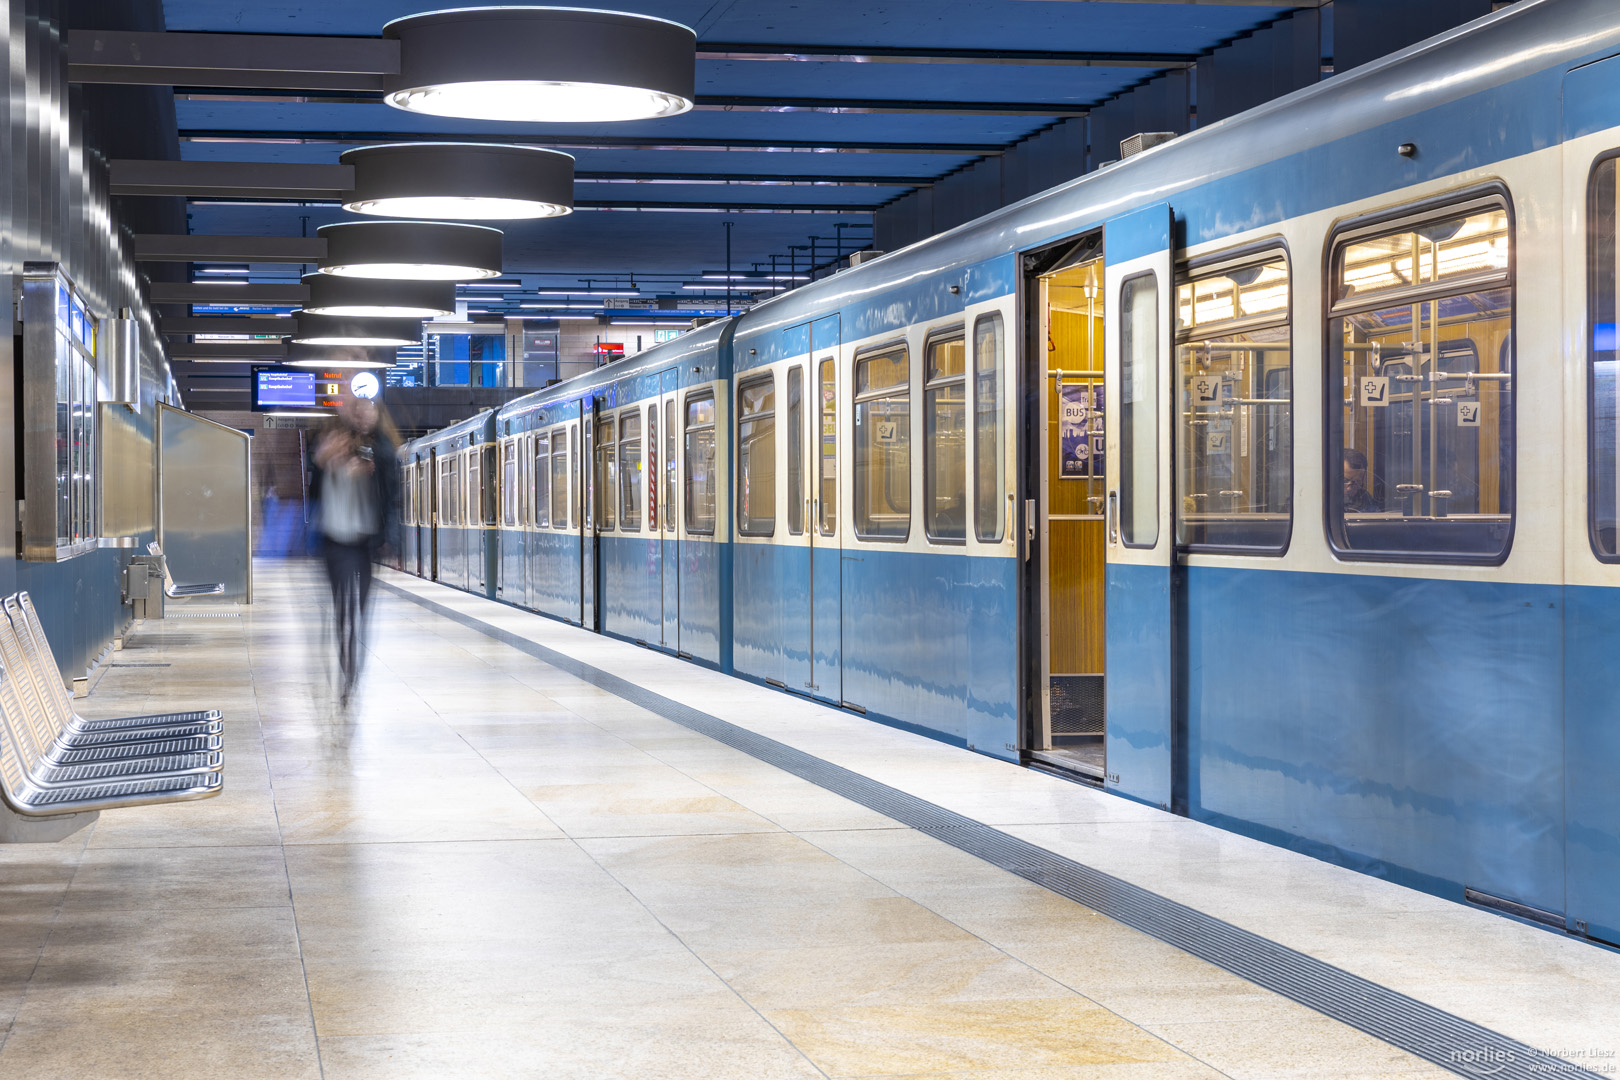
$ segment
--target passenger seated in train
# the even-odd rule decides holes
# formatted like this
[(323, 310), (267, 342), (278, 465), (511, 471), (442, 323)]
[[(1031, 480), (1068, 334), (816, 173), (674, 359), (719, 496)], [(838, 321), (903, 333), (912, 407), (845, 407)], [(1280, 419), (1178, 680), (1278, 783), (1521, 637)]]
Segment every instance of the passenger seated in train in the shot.
[(1357, 449), (1345, 448), (1343, 452), (1343, 509), (1345, 513), (1368, 512), (1380, 512), (1383, 508), (1367, 487), (1368, 471), (1368, 461), (1364, 453)]

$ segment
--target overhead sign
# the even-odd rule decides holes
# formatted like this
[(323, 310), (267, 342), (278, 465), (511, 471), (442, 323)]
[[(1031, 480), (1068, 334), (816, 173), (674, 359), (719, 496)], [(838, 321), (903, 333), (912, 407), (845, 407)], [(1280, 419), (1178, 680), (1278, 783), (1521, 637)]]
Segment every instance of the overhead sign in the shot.
[(336, 413), (343, 403), (346, 373), (314, 369), (279, 366), (255, 366), (252, 370), (252, 411), (300, 410)]

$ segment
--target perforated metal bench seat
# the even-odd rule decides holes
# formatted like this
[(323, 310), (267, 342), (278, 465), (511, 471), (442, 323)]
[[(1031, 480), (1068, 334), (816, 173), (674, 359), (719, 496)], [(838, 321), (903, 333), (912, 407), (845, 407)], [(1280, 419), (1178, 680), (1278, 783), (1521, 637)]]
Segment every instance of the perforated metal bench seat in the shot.
[(215, 709), (144, 715), (98, 719), (88, 719), (75, 715), (68, 725), (72, 729), (83, 731), (103, 731), (149, 727), (161, 727), (179, 724), (216, 723), (222, 721), (222, 713)]
[(101, 762), (60, 765), (44, 762), (35, 763), (31, 778), (40, 786), (76, 785), (97, 781), (107, 781), (169, 775), (174, 776), (198, 773), (217, 772), (222, 768), (222, 755), (217, 750), (155, 757), (132, 757)]
[(48, 763), (64, 765), (97, 762), (104, 762), (146, 757), (183, 755), (221, 750), (221, 738), (218, 734), (191, 737), (116, 744), (84, 748), (65, 748), (58, 745), (51, 747), (42, 758)]
[(214, 772), (56, 786), (44, 786), (24, 777), (14, 790), (7, 790), (5, 802), (16, 812), (26, 816), (43, 816), (76, 812), (89, 809), (103, 810), (208, 798), (222, 790), (222, 773)]
[(178, 738), (221, 734), (221, 724), (218, 720), (203, 722), (93, 731), (76, 731), (64, 730), (57, 736), (57, 744), (69, 749), (78, 749), (122, 743), (146, 743)]
[(222, 595), (225, 587), (221, 584), (206, 584), (172, 585), (165, 569), (165, 594), (172, 599), (181, 599), (201, 596)]

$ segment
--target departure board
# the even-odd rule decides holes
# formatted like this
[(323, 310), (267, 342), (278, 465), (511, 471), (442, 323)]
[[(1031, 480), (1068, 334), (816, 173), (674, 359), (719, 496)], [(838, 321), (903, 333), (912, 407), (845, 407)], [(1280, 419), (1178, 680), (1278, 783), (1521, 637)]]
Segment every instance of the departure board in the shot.
[(258, 411), (300, 410), (304, 411), (335, 412), (342, 403), (344, 377), (342, 373), (314, 369), (277, 367), (254, 367), (252, 383), (252, 410)]

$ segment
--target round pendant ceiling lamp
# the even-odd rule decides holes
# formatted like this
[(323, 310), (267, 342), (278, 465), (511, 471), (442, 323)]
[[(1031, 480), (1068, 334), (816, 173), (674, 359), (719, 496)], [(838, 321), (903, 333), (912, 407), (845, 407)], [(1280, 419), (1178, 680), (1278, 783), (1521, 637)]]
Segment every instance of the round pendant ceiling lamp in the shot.
[(421, 341), (421, 320), (405, 318), (382, 319), (372, 318), (348, 318), (318, 315), (301, 312), (296, 317), (297, 329), (292, 338), (293, 343), (308, 345), (329, 346), (398, 346), (415, 344)]
[(455, 313), (455, 283), (451, 281), (405, 281), (335, 276), (318, 272), (304, 275), (302, 280), (309, 290), (309, 299), (301, 309), (308, 314), (360, 318), (431, 318)]
[(338, 370), (351, 369), (382, 369), (392, 366), (396, 359), (395, 347), (377, 347), (345, 346), (335, 347), (294, 344), (288, 345), (287, 357), (284, 362), (287, 366)]
[(417, 221), (344, 222), (320, 227), (316, 233), (327, 240), (327, 257), (319, 266), (320, 273), (342, 277), (376, 278), (415, 281), (470, 281), (501, 276), (502, 232), (485, 226)]
[(343, 208), (356, 213), (388, 217), (466, 220), (524, 219), (561, 216), (573, 212), (574, 157), (562, 152), (526, 146), (446, 143), (408, 143), (357, 148), (341, 154), (340, 162), (354, 168), (354, 188)]
[(383, 35), (400, 41), (400, 74), (384, 77), (384, 100), (397, 108), (434, 115), (496, 121), (594, 123), (648, 119), (677, 115), (694, 107), (696, 33), (682, 24), (640, 15), (570, 8), (513, 6), (437, 11), (396, 20), (385, 25)]

